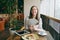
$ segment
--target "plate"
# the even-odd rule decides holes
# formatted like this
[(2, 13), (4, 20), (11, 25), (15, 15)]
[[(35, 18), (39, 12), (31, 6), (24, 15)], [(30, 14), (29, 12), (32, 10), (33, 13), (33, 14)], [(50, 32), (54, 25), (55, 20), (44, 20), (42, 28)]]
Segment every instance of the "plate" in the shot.
[(44, 31), (42, 31), (38, 32), (39, 35), (46, 36), (48, 34)]

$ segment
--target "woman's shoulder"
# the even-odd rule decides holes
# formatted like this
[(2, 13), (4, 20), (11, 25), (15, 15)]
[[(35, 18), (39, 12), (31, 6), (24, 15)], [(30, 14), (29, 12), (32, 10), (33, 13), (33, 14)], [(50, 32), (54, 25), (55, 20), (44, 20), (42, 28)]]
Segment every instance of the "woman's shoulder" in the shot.
[(41, 16), (40, 18), (39, 16), (38, 20), (42, 20)]
[(42, 20), (41, 16), (40, 19), (41, 20)]
[(28, 15), (25, 19), (25, 20), (29, 20), (29, 16)]
[(42, 20), (42, 18), (39, 18), (40, 23)]

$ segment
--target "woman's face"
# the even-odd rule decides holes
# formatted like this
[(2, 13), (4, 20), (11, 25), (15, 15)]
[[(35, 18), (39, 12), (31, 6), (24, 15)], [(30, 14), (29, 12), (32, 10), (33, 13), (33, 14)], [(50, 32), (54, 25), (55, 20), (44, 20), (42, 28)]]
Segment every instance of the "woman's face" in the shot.
[(35, 7), (33, 7), (32, 10), (32, 15), (35, 16), (36, 16), (37, 12), (37, 8)]

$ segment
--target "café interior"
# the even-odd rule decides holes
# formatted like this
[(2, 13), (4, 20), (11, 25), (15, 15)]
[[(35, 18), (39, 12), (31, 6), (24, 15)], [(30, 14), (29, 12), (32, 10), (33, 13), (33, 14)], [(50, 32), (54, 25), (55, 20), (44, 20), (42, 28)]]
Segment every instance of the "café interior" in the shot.
[[(0, 0), (0, 40), (60, 40), (60, 2), (59, 4), (60, 1), (58, 0)], [(47, 35), (41, 35), (37, 34), (37, 32), (30, 33), (27, 29), (26, 31), (25, 24), (25, 19), (29, 14), (30, 9), (32, 5), (36, 5), (38, 7), (39, 11), (39, 17), (41, 17), (42, 21), (42, 27), (45, 31), (46, 30)], [(13, 20), (13, 21), (12, 22), (12, 20)]]

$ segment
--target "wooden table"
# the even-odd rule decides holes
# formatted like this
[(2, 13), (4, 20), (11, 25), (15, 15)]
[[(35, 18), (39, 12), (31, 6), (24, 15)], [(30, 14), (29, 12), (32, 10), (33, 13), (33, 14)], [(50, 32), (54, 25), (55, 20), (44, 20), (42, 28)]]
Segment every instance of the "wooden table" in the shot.
[[(7, 40), (21, 40), (21, 36), (15, 35), (14, 36), (10, 35)], [(47, 40), (46, 36), (41, 36), (36, 34), (36, 35), (40, 38), (36, 40)], [(35, 33), (30, 33), (34, 35)], [(31, 34), (26, 34), (29, 35)]]
[[(38, 40), (47, 40), (46, 36), (42, 36), (35, 33), (32, 33), (33, 36), (34, 35), (33, 37), (37, 38), (35, 39)], [(27, 35), (29, 35), (28, 33)], [(30, 35), (31, 35), (31, 34), (30, 34)]]

